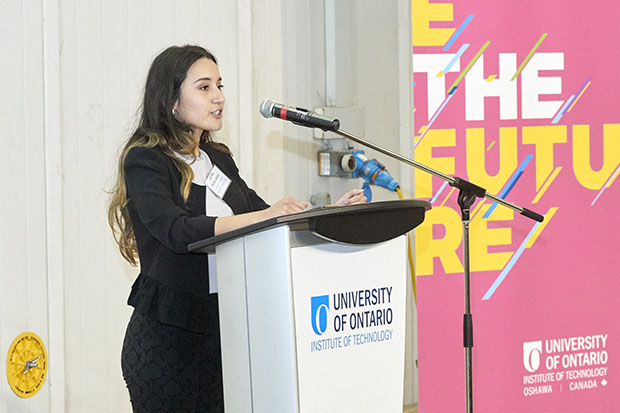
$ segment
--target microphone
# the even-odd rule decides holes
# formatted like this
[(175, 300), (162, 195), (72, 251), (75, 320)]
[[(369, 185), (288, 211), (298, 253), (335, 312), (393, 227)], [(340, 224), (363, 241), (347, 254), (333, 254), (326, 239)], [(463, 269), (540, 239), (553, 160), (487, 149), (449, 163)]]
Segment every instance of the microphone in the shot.
[(264, 99), (261, 103), (260, 108), (260, 112), (264, 118), (276, 117), (293, 122), (294, 123), (302, 126), (321, 129), (325, 131), (330, 131), (334, 132), (338, 130), (340, 125), (340, 121), (323, 115), (312, 112), (306, 109), (288, 106), (277, 103), (269, 99)]
[(368, 160), (364, 155), (364, 151), (360, 150), (355, 150), (350, 155), (344, 156), (341, 160), (341, 165), (345, 171), (352, 172), (353, 178), (362, 177), (365, 181), (362, 187), (368, 202), (372, 200), (372, 193), (370, 187), (371, 184), (383, 187), (393, 192), (400, 186), (391, 176), (382, 164), (375, 159)]

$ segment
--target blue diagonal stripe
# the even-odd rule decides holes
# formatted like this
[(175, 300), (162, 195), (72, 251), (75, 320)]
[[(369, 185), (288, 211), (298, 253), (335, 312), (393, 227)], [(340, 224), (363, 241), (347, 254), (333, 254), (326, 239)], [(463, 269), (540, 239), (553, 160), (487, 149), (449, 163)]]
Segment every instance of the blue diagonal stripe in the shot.
[(433, 204), (437, 199), (446, 187), (448, 184), (447, 180), (446, 182), (445, 180), (442, 186), (441, 186), (439, 190), (431, 200), (430, 203)]
[(564, 114), (565, 115), (568, 109), (569, 108), (576, 97), (578, 95), (571, 95), (566, 105), (565, 104), (565, 108), (561, 111), (563, 117)]
[(570, 95), (572, 96), (568, 99), (554, 118), (551, 123), (556, 125), (563, 116), (575, 97), (575, 95)]
[(494, 293), (501, 284), (515, 264), (522, 254), (524, 252), (525, 246), (533, 235), (538, 227), (540, 223), (537, 222), (527, 236), (518, 249), (511, 258), (508, 263), (495, 281), (483, 297), (482, 300), (488, 300)]
[[(501, 191), (498, 197), (504, 199), (510, 192), (513, 189), (517, 182), (523, 174), (525, 168), (529, 163), (534, 156), (530, 154), (531, 155), (527, 155), (525, 159), (516, 171), (506, 185)], [(491, 214), (497, 206), (497, 204), (495, 201), (489, 208), (484, 215), (483, 218), (489, 218)]]
[(591, 204), (592, 207), (594, 205), (605, 190), (611, 181), (619, 171), (620, 167), (619, 165), (618, 167), (603, 186), (601, 190)]
[(449, 72), (449, 71), (456, 62), (463, 54), (468, 48), (471, 44), (464, 44), (450, 61), (447, 65), (442, 71), (444, 75)]
[(414, 148), (418, 146), (418, 145), (430, 129), (432, 125), (435, 121), (441, 112), (454, 95), (455, 90), (456, 92), (456, 87), (455, 87), (448, 96), (434, 115), (427, 126), (426, 130), (421, 135), (419, 139), (415, 144), (414, 142)]
[(474, 16), (475, 15), (469, 15), (466, 19), (457, 30), (451, 37), (443, 48), (444, 51), (448, 50), (460, 35), (468, 24), (473, 20)]

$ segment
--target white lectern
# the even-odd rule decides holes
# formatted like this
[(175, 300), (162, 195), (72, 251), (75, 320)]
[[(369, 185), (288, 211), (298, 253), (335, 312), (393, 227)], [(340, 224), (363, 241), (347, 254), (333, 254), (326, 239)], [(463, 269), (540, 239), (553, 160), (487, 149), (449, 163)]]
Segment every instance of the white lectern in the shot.
[(379, 202), (335, 208), (323, 208), (273, 219), (189, 245), (191, 251), (216, 252), (225, 404), (227, 413), (395, 412), (402, 412), (405, 334), (406, 258), (406, 233), (421, 223), (431, 204), (418, 200)]

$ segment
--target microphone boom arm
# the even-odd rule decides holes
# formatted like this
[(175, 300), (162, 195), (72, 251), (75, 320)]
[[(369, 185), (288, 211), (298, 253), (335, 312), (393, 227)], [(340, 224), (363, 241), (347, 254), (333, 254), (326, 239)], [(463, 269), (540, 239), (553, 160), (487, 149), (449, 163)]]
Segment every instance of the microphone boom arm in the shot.
[(332, 132), (360, 144), (384, 154), (439, 178), (447, 182), (451, 186), (473, 193), (477, 197), (486, 198), (513, 210), (518, 212), (522, 215), (538, 222), (543, 222), (544, 216), (537, 213), (526, 208), (518, 206), (510, 202), (489, 193), (484, 189), (461, 178), (449, 176), (420, 163), (368, 141), (358, 137), (341, 129), (339, 129)]

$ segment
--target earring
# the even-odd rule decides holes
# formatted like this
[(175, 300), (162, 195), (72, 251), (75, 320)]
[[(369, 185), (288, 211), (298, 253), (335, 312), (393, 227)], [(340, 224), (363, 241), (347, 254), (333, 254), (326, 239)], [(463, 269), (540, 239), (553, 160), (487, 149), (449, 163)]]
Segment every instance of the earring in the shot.
[(172, 111), (172, 115), (175, 116), (176, 116), (175, 110), (173, 107)]

